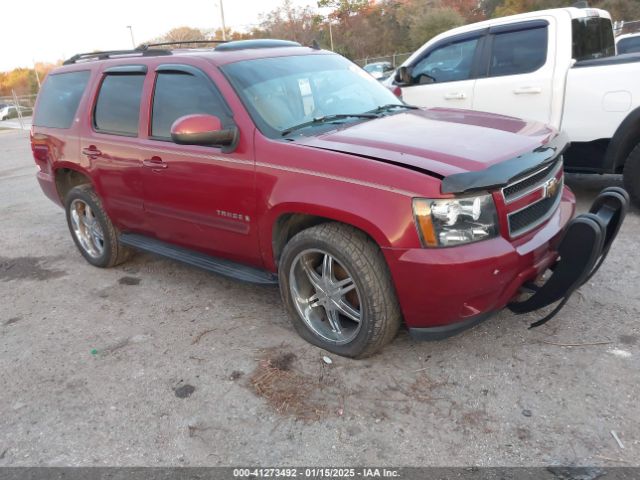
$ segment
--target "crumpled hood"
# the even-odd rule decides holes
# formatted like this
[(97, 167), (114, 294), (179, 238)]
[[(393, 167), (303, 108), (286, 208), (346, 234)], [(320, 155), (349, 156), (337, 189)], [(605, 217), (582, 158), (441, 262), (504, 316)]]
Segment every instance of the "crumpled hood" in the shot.
[(344, 127), (316, 136), (301, 136), (296, 138), (296, 142), (307, 146), (352, 154), (388, 162), (431, 173), (442, 177), (469, 172), (476, 172), (533, 151), (549, 142), (557, 133), (542, 123), (525, 121), (516, 118), (481, 112), (438, 108), (430, 109), (411, 110)]

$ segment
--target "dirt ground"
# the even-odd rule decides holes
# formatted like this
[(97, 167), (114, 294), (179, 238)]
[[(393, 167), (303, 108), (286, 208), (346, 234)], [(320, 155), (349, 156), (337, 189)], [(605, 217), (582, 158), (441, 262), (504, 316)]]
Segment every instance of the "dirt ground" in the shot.
[[(0, 435), (0, 466), (38, 465), (71, 466), (247, 465), (400, 466), (640, 465), (640, 289), (639, 237), (640, 215), (633, 209), (603, 269), (576, 294), (558, 317), (540, 329), (526, 330), (537, 315), (517, 317), (506, 311), (463, 335), (435, 343), (413, 342), (404, 331), (384, 352), (368, 360), (354, 361), (331, 355), (332, 364), (323, 362), (324, 352), (304, 342), (294, 332), (283, 311), (277, 289), (243, 284), (143, 253), (121, 267), (102, 271), (85, 262), (71, 241), (62, 210), (44, 197), (37, 184), (26, 132), (0, 131)], [(568, 176), (584, 211), (601, 187), (621, 183), (618, 177)]]

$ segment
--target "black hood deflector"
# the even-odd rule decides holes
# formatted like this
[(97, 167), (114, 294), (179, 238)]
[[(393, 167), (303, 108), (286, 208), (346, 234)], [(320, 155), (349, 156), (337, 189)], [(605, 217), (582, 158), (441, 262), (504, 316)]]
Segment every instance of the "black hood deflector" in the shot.
[(447, 176), (442, 180), (441, 193), (459, 194), (481, 190), (490, 190), (507, 185), (520, 177), (554, 161), (558, 156), (562, 155), (569, 145), (568, 136), (564, 133), (559, 133), (545, 145), (534, 150), (509, 160), (491, 166), (483, 170), (460, 173)]

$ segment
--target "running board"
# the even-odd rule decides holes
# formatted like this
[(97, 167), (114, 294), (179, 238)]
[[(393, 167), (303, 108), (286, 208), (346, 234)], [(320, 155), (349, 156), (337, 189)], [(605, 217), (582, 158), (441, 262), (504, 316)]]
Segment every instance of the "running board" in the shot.
[(228, 260), (218, 258), (167, 243), (162, 241), (138, 234), (125, 234), (120, 235), (120, 241), (125, 245), (156, 254), (194, 266), (215, 273), (238, 280), (255, 284), (272, 285), (278, 284), (278, 278), (275, 274)]

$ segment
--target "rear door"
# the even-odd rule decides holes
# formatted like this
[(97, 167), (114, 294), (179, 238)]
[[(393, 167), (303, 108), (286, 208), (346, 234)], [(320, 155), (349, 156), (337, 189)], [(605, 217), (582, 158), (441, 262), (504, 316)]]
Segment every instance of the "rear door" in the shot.
[(140, 107), (143, 86), (145, 79), (147, 67), (142, 65), (127, 65), (107, 68), (102, 72), (89, 119), (90, 127), (85, 129), (81, 138), (80, 152), (92, 172), (96, 188), (106, 210), (114, 222), (121, 228), (140, 231), (147, 228), (143, 211), (143, 197), (141, 173), (142, 154), (138, 147)]
[(477, 63), (484, 30), (450, 38), (437, 43), (426, 51), (409, 66), (412, 78), (411, 85), (402, 87), (403, 99), (409, 104), (428, 107), (471, 108), (477, 73)]
[(551, 40), (555, 38), (551, 23), (552, 19), (548, 21), (541, 19), (491, 27), (482, 60), (486, 63), (486, 77), (476, 79), (472, 108), (476, 110), (502, 114), (547, 123), (551, 122), (555, 63), (555, 43)]
[(192, 114), (207, 114), (217, 116), (225, 127), (235, 124), (233, 113), (214, 82), (204, 69), (214, 68), (207, 65), (161, 64), (154, 71), (155, 81), (151, 100), (148, 136), (142, 145), (145, 153), (143, 172), (144, 192), (144, 209), (156, 237), (165, 241), (247, 263), (260, 263), (255, 214), (255, 187), (252, 129), (237, 125), (240, 130), (239, 142), (234, 152), (227, 152), (218, 147), (210, 146), (178, 145), (171, 140), (170, 129), (172, 124), (180, 117)]

